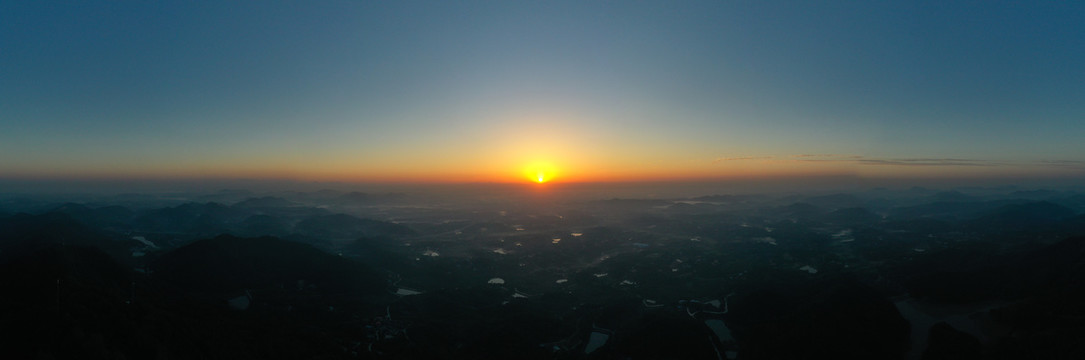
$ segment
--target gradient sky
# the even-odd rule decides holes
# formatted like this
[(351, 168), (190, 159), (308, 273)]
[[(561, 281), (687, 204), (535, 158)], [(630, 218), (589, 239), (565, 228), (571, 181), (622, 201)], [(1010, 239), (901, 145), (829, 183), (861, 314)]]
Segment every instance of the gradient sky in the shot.
[(743, 178), (782, 175), (850, 174), (869, 177), (1085, 176), (1085, 6), (1084, 2), (894, 1), (714, 1), (700, 2), (568, 1), (336, 1), (0, 1), (0, 178), (257, 178), (364, 181), (521, 181), (527, 164), (548, 161), (565, 181)]

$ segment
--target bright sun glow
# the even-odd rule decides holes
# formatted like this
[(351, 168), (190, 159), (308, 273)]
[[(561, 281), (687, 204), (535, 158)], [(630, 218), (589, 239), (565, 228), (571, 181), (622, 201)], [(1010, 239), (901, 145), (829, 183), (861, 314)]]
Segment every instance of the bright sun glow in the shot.
[(535, 183), (544, 183), (553, 180), (556, 174), (556, 170), (552, 164), (544, 162), (535, 162), (525, 167), (523, 172), (525, 176)]

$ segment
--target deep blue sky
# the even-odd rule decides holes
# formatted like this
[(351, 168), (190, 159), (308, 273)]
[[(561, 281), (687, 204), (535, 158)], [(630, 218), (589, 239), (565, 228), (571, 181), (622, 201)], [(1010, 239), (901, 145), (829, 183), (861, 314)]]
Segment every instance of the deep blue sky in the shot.
[(572, 179), (616, 179), (749, 176), (800, 173), (852, 173), (868, 176), (1010, 175), (1080, 175), (1085, 159), (1085, 2), (832, 1), (570, 2), (182, 1), (7, 1), (0, 4), (0, 177), (257, 177), (376, 180), (493, 180), (536, 160), (552, 163)]

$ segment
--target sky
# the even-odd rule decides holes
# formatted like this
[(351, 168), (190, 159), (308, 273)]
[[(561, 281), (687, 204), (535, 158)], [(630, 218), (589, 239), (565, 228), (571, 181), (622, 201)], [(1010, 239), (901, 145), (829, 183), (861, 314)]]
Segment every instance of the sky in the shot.
[(549, 180), (570, 182), (699, 180), (850, 175), (873, 178), (1082, 177), (1085, 167), (1085, 2), (927, 1), (329, 1), (0, 1), (0, 179), (181, 179), (224, 178), (378, 182), (528, 182), (543, 167)]

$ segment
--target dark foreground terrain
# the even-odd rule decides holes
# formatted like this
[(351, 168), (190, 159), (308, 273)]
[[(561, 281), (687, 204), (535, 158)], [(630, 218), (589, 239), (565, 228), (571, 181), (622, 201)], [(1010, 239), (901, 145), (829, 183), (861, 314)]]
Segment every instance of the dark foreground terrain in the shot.
[(333, 359), (338, 358), (696, 359), (1085, 359), (1085, 193), (1008, 187), (945, 190), (877, 189), (857, 193), (721, 195), (687, 198), (599, 199), (507, 194), (460, 199), (430, 195), (331, 191), (262, 193), (232, 190), (208, 194), (73, 196), (0, 195), (0, 328), (0, 352), (12, 359)]

